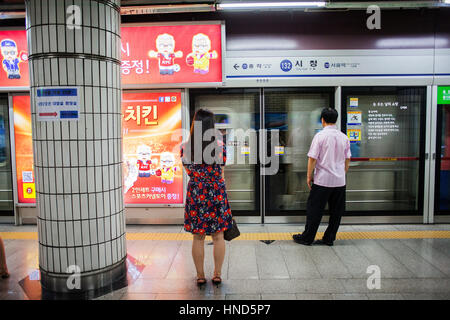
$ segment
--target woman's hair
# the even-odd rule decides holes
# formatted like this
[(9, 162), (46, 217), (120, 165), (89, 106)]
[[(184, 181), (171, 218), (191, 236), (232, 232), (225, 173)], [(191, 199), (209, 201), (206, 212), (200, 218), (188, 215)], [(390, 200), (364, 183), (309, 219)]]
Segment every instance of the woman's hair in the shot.
[(196, 111), (194, 115), (190, 130), (189, 140), (184, 144), (183, 155), (183, 163), (200, 164), (220, 164), (219, 153), (215, 151), (219, 149), (219, 141), (222, 137), (219, 131), (215, 128), (214, 113), (206, 109), (203, 108)]

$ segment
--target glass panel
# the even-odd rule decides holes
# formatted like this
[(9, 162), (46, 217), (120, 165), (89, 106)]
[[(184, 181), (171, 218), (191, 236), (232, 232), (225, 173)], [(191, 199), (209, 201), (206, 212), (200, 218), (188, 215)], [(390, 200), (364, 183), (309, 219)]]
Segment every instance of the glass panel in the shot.
[(265, 202), (266, 208), (265, 216), (286, 215), (299, 215), (298, 210), (306, 211), (306, 202), (309, 192), (306, 182), (307, 162), (307, 153), (314, 135), (322, 129), (320, 118), (321, 110), (326, 106), (332, 106), (330, 93), (306, 93), (273, 89), (264, 91), (265, 126), (267, 130), (279, 129), (280, 145), (277, 149), (271, 147), (271, 141), (266, 144), (275, 154), (279, 154), (279, 169), (276, 175), (266, 175), (266, 198)]
[(191, 101), (193, 101), (194, 109), (191, 115), (191, 120), (194, 112), (200, 108), (207, 108), (216, 114), (216, 127), (220, 129), (225, 135), (227, 142), (227, 164), (225, 168), (225, 177), (228, 195), (233, 214), (238, 215), (260, 215), (259, 202), (259, 174), (257, 170), (259, 168), (256, 162), (251, 160), (251, 156), (257, 154), (257, 147), (249, 148), (250, 142), (250, 135), (239, 140), (236, 134), (236, 130), (241, 129), (245, 132), (250, 129), (257, 140), (257, 123), (259, 123), (259, 90), (250, 90), (200, 91), (191, 90)]
[(420, 171), (422, 142), (421, 125), (422, 114), (425, 102), (425, 90), (421, 88), (361, 88), (344, 90), (344, 102), (347, 112), (346, 124), (347, 134), (351, 142), (352, 161), (347, 176), (347, 211), (388, 211), (388, 214), (411, 213), (418, 213), (421, 209), (422, 193), (418, 193), (422, 175)]
[(448, 213), (450, 210), (450, 105), (442, 105), (438, 107), (440, 107), (442, 112), (441, 121), (440, 154), (439, 187), (439, 197), (438, 201), (439, 205), (439, 211), (443, 213)]
[(8, 111), (8, 99), (7, 95), (0, 95), (0, 215), (13, 215), (13, 209), (12, 176), (10, 152), (9, 122)]

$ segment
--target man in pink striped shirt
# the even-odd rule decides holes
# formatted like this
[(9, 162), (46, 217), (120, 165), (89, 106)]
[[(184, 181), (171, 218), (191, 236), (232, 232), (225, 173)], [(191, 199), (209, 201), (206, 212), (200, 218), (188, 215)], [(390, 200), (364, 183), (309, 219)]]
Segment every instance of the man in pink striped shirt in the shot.
[(321, 114), (321, 118), (323, 129), (314, 136), (308, 155), (307, 183), (310, 190), (310, 194), (307, 202), (307, 218), (304, 233), (292, 235), (295, 242), (306, 245), (312, 245), (322, 218), (324, 208), (328, 201), (330, 216), (329, 223), (322, 239), (314, 242), (314, 244), (320, 244), (333, 245), (340, 222), (345, 209), (346, 174), (348, 170), (351, 154), (350, 149), (350, 142), (346, 135), (339, 131), (335, 125), (338, 117), (338, 113), (335, 109), (329, 108), (324, 108)]

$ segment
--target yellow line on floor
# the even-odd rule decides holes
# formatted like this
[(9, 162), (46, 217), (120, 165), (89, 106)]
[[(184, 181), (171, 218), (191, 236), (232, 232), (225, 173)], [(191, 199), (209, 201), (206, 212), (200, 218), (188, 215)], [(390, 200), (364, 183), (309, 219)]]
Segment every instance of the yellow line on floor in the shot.
[[(450, 239), (450, 231), (422, 230), (424, 231), (387, 231), (347, 232), (339, 232), (337, 236), (337, 240), (360, 239), (414, 239), (439, 238)], [(146, 240), (169, 241), (184, 241), (192, 239), (192, 235), (188, 233), (127, 233), (127, 240)], [(295, 233), (282, 232), (284, 233), (268, 233), (243, 233), (235, 240), (283, 240), (287, 241), (292, 240), (292, 235)], [(0, 232), (0, 237), (6, 240), (37, 240), (38, 238), (37, 232)], [(323, 235), (323, 232), (318, 232), (316, 238), (320, 239)]]

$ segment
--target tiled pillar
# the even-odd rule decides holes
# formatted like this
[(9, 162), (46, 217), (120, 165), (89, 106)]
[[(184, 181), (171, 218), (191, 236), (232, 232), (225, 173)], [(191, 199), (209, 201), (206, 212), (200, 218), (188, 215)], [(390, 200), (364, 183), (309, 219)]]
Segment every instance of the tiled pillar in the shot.
[[(74, 271), (80, 270), (81, 291), (107, 286), (126, 274), (125, 260), (126, 256), (125, 227), (122, 182), (121, 94), (120, 81), (120, 0), (26, 0), (27, 19), (26, 24), (30, 66), (32, 128), (38, 214), (39, 258), (42, 285), (49, 290), (59, 292), (73, 292), (67, 285), (67, 279), (75, 279)], [(37, 114), (36, 97), (39, 87), (77, 87), (80, 95), (79, 120), (42, 121)]]

